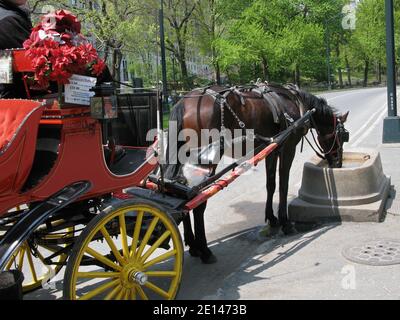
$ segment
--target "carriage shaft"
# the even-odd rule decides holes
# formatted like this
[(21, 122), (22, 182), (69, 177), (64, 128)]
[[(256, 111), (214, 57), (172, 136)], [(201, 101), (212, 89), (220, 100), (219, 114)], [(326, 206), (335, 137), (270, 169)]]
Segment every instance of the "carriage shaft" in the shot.
[(226, 188), (238, 178), (242, 175), (248, 171), (253, 167), (258, 165), (258, 163), (267, 158), (271, 154), (279, 147), (279, 143), (273, 143), (264, 149), (255, 156), (242, 164), (233, 171), (227, 178), (221, 179), (207, 189), (202, 192), (197, 196), (185, 205), (185, 209), (189, 211), (196, 208), (221, 191)]

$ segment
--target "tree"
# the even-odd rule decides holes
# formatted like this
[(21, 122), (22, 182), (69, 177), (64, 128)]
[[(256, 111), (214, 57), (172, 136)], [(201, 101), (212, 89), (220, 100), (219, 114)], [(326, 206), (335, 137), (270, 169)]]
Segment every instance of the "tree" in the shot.
[[(116, 1), (104, 0), (79, 0), (74, 2), (74, 4), (67, 0), (62, 0), (58, 1), (46, 1), (46, 5), (52, 5), (56, 8), (67, 9), (76, 14), (84, 24), (84, 34), (96, 41), (99, 49), (103, 51), (106, 61), (111, 54), (111, 73), (116, 81), (120, 81), (120, 75), (121, 63), (123, 55), (122, 52), (126, 45), (124, 37), (125, 34), (124, 30), (128, 24), (132, 23), (135, 17), (140, 14), (140, 8), (137, 0), (120, 0)], [(34, 11), (45, 1), (37, 0), (30, 4)]]
[(386, 42), (385, 15), (384, 2), (380, 0), (365, 0), (359, 4), (357, 11), (357, 26), (355, 31), (351, 40), (351, 46), (354, 56), (364, 61), (364, 79), (363, 84), (366, 88), (368, 84), (369, 69), (372, 62), (382, 63), (385, 61), (386, 53)]
[[(300, 70), (304, 67), (304, 74), (314, 77), (316, 73), (322, 73), (321, 65), (325, 65), (321, 59), (324, 49), (322, 23), (323, 14), (327, 9), (332, 10), (332, 5), (319, 6), (320, 1), (264, 0), (249, 1), (246, 7), (232, 17), (228, 30), (222, 39), (218, 41), (224, 65), (234, 67), (242, 73), (244, 67), (254, 66), (251, 78), (273, 79), (279, 81), (293, 76), (293, 81), (300, 84)], [(241, 56), (241, 62), (237, 58)]]
[[(186, 59), (187, 55), (188, 44), (193, 35), (193, 30), (192, 25), (194, 12), (200, 1), (201, 0), (162, 0), (164, 5), (164, 17), (167, 22), (166, 29), (166, 49), (172, 53), (178, 62), (181, 72), (184, 89), (189, 90), (192, 85), (188, 72)], [(141, 0), (141, 6), (146, 10), (145, 12), (150, 13), (156, 11), (160, 8), (160, 1), (154, 0), (149, 1)]]
[(197, 23), (199, 27), (200, 46), (204, 56), (211, 55), (211, 64), (214, 69), (214, 79), (217, 84), (221, 84), (221, 71), (219, 59), (219, 52), (216, 44), (216, 40), (221, 37), (224, 31), (224, 27), (222, 23), (222, 8), (220, 0), (204, 0), (200, 2), (195, 11), (195, 23)]

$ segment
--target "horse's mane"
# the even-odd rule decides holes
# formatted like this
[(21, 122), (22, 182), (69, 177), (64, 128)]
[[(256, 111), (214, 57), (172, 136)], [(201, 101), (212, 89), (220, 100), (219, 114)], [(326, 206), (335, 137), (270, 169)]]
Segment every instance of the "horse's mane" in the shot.
[(307, 110), (310, 110), (315, 108), (317, 110), (317, 114), (324, 118), (332, 117), (332, 115), (338, 115), (341, 113), (335, 108), (330, 106), (325, 98), (321, 98), (309, 93), (299, 89), (294, 90), (297, 92), (303, 104)]

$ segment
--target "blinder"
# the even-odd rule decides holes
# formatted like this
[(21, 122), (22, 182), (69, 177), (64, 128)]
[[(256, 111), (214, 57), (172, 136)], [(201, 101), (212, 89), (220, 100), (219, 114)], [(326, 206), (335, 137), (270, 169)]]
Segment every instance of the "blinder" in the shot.
[(337, 127), (337, 132), (339, 141), (342, 143), (348, 143), (350, 140), (350, 135), (349, 131), (345, 129), (344, 125), (341, 123), (339, 123)]

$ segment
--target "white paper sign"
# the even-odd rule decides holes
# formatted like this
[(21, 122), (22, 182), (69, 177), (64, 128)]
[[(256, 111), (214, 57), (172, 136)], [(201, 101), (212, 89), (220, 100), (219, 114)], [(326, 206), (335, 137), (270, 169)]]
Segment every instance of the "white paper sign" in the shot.
[(96, 94), (90, 91), (96, 84), (97, 80), (96, 78), (84, 76), (77, 75), (73, 75), (69, 80), (69, 84), (65, 85), (65, 102), (68, 103), (80, 105), (90, 106), (90, 98)]
[(0, 56), (0, 84), (11, 84), (13, 83), (12, 70), (12, 57), (10, 56)]

